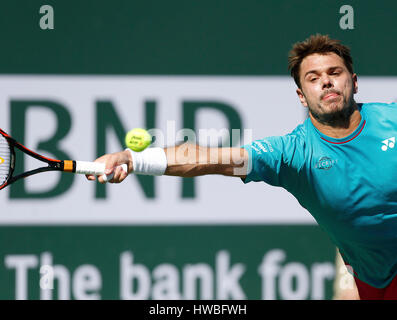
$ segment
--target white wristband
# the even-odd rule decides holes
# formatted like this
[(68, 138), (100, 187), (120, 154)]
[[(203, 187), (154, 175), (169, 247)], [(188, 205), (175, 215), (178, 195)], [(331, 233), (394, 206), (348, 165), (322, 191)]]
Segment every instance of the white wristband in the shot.
[(159, 176), (164, 174), (167, 167), (167, 160), (165, 152), (163, 148), (159, 148), (150, 148), (146, 149), (141, 152), (135, 152), (128, 148), (126, 150), (130, 151), (132, 157), (133, 163), (133, 173), (137, 174), (146, 175), (150, 175)]

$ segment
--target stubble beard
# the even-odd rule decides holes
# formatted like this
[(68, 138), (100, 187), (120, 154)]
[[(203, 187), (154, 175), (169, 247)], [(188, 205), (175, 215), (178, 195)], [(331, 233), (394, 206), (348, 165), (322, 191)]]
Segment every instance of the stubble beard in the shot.
[[(339, 104), (341, 103), (343, 104), (342, 108), (336, 108), (335, 107), (336, 111), (326, 112), (321, 113), (317, 111), (309, 105), (309, 111), (316, 120), (322, 124), (335, 127), (342, 127), (347, 128), (350, 122), (350, 118), (356, 108), (356, 104), (352, 94), (347, 100), (343, 95), (339, 95), (339, 100), (342, 99), (342, 101), (330, 102), (330, 105), (335, 103)], [(324, 110), (323, 106), (326, 102), (321, 102), (317, 109), (318, 110)]]

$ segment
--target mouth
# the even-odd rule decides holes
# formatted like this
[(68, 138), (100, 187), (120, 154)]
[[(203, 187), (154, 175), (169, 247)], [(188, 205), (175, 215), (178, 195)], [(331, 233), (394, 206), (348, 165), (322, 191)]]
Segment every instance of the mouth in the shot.
[(322, 100), (330, 100), (335, 99), (339, 97), (339, 95), (340, 94), (336, 93), (332, 92), (334, 93), (329, 93), (322, 97)]

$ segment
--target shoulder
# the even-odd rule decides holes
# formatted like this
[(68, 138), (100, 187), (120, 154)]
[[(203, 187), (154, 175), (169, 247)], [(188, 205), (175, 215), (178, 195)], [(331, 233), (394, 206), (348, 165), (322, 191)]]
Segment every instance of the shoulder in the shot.
[(307, 130), (304, 123), (299, 125), (293, 130), (285, 135), (279, 136), (269, 136), (262, 139), (257, 140), (253, 141), (253, 145), (257, 145), (261, 148), (266, 148), (265, 152), (268, 151), (273, 152), (275, 149), (279, 151), (285, 151), (303, 143), (304, 143)]
[(246, 150), (251, 151), (257, 154), (257, 155), (261, 155), (277, 157), (277, 155), (289, 158), (298, 153), (302, 153), (303, 148), (305, 144), (308, 129), (307, 126), (307, 121), (305, 121), (290, 132), (284, 135), (280, 136), (270, 136), (260, 139), (252, 141), (250, 144), (243, 146)]
[(299, 125), (293, 130), (288, 134), (285, 136), (289, 136), (299, 140), (305, 140), (306, 137), (308, 132), (308, 127), (310, 119), (308, 117), (303, 123)]
[(289, 133), (283, 136), (278, 137), (285, 143), (292, 144), (296, 146), (302, 146), (306, 143), (308, 134), (308, 128), (309, 122), (308, 124), (309, 119), (306, 120), (306, 121), (299, 125)]
[(307, 141), (308, 131), (308, 124), (306, 120), (305, 122), (299, 125), (289, 133), (282, 136), (278, 136), (268, 137), (264, 139), (267, 140), (267, 144), (272, 146), (276, 154), (279, 154), (284, 164), (288, 164), (288, 166), (295, 166), (299, 167), (301, 163), (305, 161), (305, 153)]
[(370, 103), (360, 103), (357, 105), (363, 109), (361, 110), (366, 110), (370, 111), (373, 110), (386, 109), (390, 108), (393, 109), (397, 109), (397, 102), (388, 103), (372, 102)]

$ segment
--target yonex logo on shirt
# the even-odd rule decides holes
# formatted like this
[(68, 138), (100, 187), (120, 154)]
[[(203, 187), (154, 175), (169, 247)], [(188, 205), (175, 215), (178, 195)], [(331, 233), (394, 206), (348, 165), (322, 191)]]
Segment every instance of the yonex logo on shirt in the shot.
[(387, 151), (389, 147), (390, 148), (394, 148), (396, 139), (395, 137), (392, 137), (382, 141), (382, 148), (381, 146), (382, 151)]

